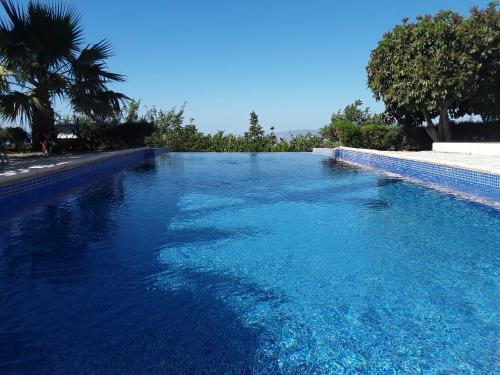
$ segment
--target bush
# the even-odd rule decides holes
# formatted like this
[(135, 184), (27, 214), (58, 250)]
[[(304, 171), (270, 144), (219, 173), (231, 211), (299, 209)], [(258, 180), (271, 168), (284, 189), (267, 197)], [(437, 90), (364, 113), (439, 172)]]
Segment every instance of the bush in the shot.
[(363, 143), (360, 128), (360, 126), (354, 124), (346, 121), (342, 121), (335, 124), (335, 129), (336, 135), (340, 141), (341, 145), (349, 147), (361, 148)]
[[(450, 126), (452, 130), (453, 137), (452, 142), (500, 142), (500, 121), (496, 121), (487, 123), (479, 122), (465, 121), (463, 122), (450, 122)], [(423, 126), (418, 127), (409, 125), (410, 126), (402, 126), (401, 130), (403, 137), (403, 145), (404, 149), (413, 151), (428, 150), (432, 150), (432, 141)]]
[(75, 148), (85, 150), (98, 150), (122, 148), (137, 147), (141, 147), (145, 146), (146, 138), (152, 135), (155, 129), (153, 124), (146, 122), (137, 122), (117, 124), (99, 124), (90, 121), (86, 121), (78, 124), (75, 132), (78, 138)]
[(8, 147), (9, 146), (13, 147), (17, 151), (23, 151), (28, 143), (30, 143), (30, 137), (27, 131), (20, 127), (8, 127), (4, 128), (0, 128), (0, 143), (4, 146)]
[(71, 142), (75, 144), (75, 148), (82, 150), (99, 150), (105, 148), (104, 131), (103, 126), (98, 125), (94, 122), (87, 121), (85, 122), (80, 122), (75, 129), (75, 133), (77, 137), (76, 142)]
[(357, 125), (347, 122), (340, 122), (336, 124), (336, 131), (341, 144), (348, 147), (363, 148), (382, 150), (392, 150), (401, 149), (402, 145), (402, 133), (400, 129), (393, 126), (373, 124)]
[(109, 125), (104, 128), (104, 137), (110, 147), (114, 148), (141, 147), (145, 146), (145, 142), (146, 138), (152, 135), (155, 129), (154, 124), (143, 121), (141, 122), (133, 122), (118, 124), (113, 124)]
[(363, 125), (359, 127), (362, 135), (363, 145), (366, 148), (370, 148), (380, 150), (393, 150), (401, 148), (401, 134), (399, 129), (395, 127), (391, 126), (383, 125)]
[(412, 151), (432, 150), (432, 140), (428, 134), (425, 127), (421, 126), (414, 126), (410, 125), (404, 126), (404, 125), (399, 128), (401, 133), (402, 139), (402, 145), (403, 149)]
[(287, 151), (298, 152), (311, 152), (313, 148), (318, 147), (323, 147), (323, 140), (321, 137), (308, 133), (306, 134), (298, 135), (290, 139), (289, 143), (289, 147)]
[(467, 121), (461, 122), (451, 122), (450, 124), (453, 136), (453, 141), (462, 142), (500, 142), (500, 120), (487, 123)]

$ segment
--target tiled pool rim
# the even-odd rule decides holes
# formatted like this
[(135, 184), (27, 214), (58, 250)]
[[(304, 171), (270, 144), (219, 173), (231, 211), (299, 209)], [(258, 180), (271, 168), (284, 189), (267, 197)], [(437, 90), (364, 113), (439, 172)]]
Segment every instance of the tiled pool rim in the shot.
[(320, 148), (312, 150), (316, 153), (324, 154), (337, 160), (394, 174), (436, 188), (459, 194), (472, 199), (484, 200), (485, 203), (500, 204), (500, 174), (487, 172), (465, 167), (448, 165), (436, 162), (417, 160), (399, 155), (390, 155), (386, 152), (381, 152), (374, 150), (359, 149), (344, 147), (340, 147), (332, 149)]
[(166, 149), (160, 148), (156, 149), (150, 148), (138, 148), (104, 153), (97, 155), (93, 158), (79, 162), (70, 163), (59, 168), (45, 170), (27, 178), (21, 178), (14, 180), (8, 180), (3, 183), (0, 182), (0, 202), (13, 198), (35, 193), (42, 190), (45, 191), (56, 185), (72, 183), (84, 180), (89, 177), (93, 177), (136, 164), (143, 162), (160, 154), (166, 152)]

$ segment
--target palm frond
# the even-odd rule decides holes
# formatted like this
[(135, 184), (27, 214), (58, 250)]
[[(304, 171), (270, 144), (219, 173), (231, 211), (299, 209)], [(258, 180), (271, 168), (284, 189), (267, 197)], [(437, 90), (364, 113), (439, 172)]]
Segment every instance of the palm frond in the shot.
[(47, 4), (37, 1), (28, 1), (26, 6), (21, 7), (10, 0), (0, 0), (6, 15), (0, 19), (0, 108), (1, 116), (8, 119), (32, 120), (33, 114), (37, 118), (46, 112), (49, 119), (53, 111), (51, 105), (53, 96), (67, 97), (76, 111), (91, 115), (95, 118), (107, 118), (116, 117), (120, 110), (121, 104), (128, 99), (125, 95), (108, 90), (107, 83), (124, 81), (124, 76), (109, 71), (105, 61), (113, 54), (111, 44), (106, 39), (82, 48), (82, 31), (80, 18), (73, 8), (56, 3)]
[(68, 81), (66, 77), (62, 74), (53, 72), (48, 72), (46, 75), (46, 81), (45, 86), (48, 91), (53, 94), (62, 97), (66, 92), (68, 85)]
[(81, 81), (92, 81), (105, 83), (113, 81), (119, 82), (123, 82), (125, 79), (123, 75), (118, 74), (107, 71), (105, 60), (112, 56), (111, 44), (106, 40), (102, 40), (94, 45), (89, 45), (80, 52), (80, 55), (71, 62), (72, 73), (74, 76), (76, 82)]
[(17, 65), (21, 62), (26, 61), (31, 54), (25, 42), (28, 38), (29, 33), (28, 26), (28, 22), (26, 14), (20, 7), (15, 5), (12, 1), (6, 0), (0, 0), (7, 16), (0, 21), (0, 51), (2, 58), (2, 63), (13, 71), (13, 66)]
[(10, 73), (6, 67), (5, 66), (5, 65), (0, 62), (0, 94), (4, 94), (8, 92), (10, 88), (10, 86), (8, 80)]
[[(8, 21), (11, 21), (7, 25), (13, 28), (17, 26), (21, 26), (26, 24), (26, 15), (20, 7), (19, 5), (16, 6), (13, 1), (9, 0), (0, 0), (0, 2), (4, 8), (5, 11), (8, 17)], [(1, 21), (4, 22), (6, 21)]]
[(76, 111), (84, 114), (96, 120), (103, 120), (117, 117), (120, 113), (122, 104), (131, 99), (123, 94), (109, 90), (105, 90), (94, 94), (88, 94), (72, 97), (71, 100), (72, 104)]
[(24, 10), (9, 0), (0, 0), (8, 17), (0, 22), (0, 49), (4, 59), (15, 65), (24, 65), (30, 61), (37, 61), (39, 65), (50, 67), (58, 66), (81, 49), (83, 33), (79, 16), (73, 8), (55, 4), (51, 5), (30, 1)]
[(62, 63), (68, 58), (80, 50), (83, 39), (83, 32), (80, 17), (76, 11), (72, 8), (61, 4), (55, 4), (49, 5), (37, 2), (30, 1), (27, 7), (27, 22), (31, 35), (28, 45), (33, 52), (36, 53), (41, 64), (49, 66), (56, 66)]
[(6, 120), (11, 121), (18, 119), (22, 122), (30, 122), (32, 118), (32, 114), (33, 102), (32, 97), (16, 90), (8, 94), (0, 95), (0, 116)]
[(109, 41), (104, 39), (96, 43), (91, 45), (87, 45), (86, 47), (82, 49), (79, 59), (82, 63), (85, 63), (89, 64), (94, 63), (105, 60), (112, 57), (113, 53), (111, 45)]

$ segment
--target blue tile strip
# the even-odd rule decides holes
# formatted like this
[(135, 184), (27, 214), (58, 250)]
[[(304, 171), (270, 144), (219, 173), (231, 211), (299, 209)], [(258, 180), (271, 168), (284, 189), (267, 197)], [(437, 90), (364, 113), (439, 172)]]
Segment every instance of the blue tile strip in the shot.
[(456, 192), (463, 193), (490, 200), (500, 202), (500, 175), (444, 165), (405, 159), (394, 157), (369, 153), (350, 149), (338, 148), (335, 151), (335, 159), (342, 161), (351, 162), (356, 164), (397, 174), (401, 176), (420, 181), (425, 183), (438, 185)]
[(107, 173), (135, 164), (145, 161), (150, 158), (153, 158), (167, 150), (161, 148), (159, 149), (142, 149), (137, 151), (103, 160), (97, 160), (95, 162), (72, 168), (61, 170), (13, 183), (8, 185), (0, 186), (0, 201), (13, 198), (43, 190), (51, 189), (52, 186), (56, 184), (67, 183), (71, 181), (79, 180), (83, 181), (89, 177), (97, 174), (101, 175)]

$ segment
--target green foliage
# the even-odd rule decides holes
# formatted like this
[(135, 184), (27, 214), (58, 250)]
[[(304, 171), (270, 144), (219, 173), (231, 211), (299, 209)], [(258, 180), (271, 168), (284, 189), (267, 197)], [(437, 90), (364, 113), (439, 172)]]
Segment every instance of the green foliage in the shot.
[[(425, 120), (429, 134), (434, 140), (451, 140), (451, 131), (449, 125), (449, 116), (457, 117), (467, 114), (478, 114), (490, 118), (500, 115), (500, 105), (498, 92), (500, 85), (500, 16), (495, 4), (491, 4), (484, 10), (472, 9), (470, 17), (465, 18), (453, 11), (441, 11), (433, 16), (429, 15), (418, 17), (413, 24), (406, 19), (385, 35), (371, 54), (367, 68), (368, 84), (377, 99), (382, 99), (388, 112), (398, 120), (414, 116), (416, 125)], [(432, 119), (439, 115), (439, 125), (435, 125)]]
[(0, 145), (7, 146), (13, 146), (16, 151), (20, 151), (24, 150), (26, 143), (30, 141), (30, 137), (26, 130), (20, 127), (7, 127), (5, 128), (0, 128)]
[(48, 136), (53, 133), (55, 118), (53, 103), (55, 98), (66, 98), (76, 112), (82, 113), (96, 120), (106, 120), (114, 118), (119, 114), (121, 103), (127, 99), (126, 95), (109, 90), (108, 83), (124, 81), (123, 76), (107, 71), (106, 61), (111, 55), (111, 45), (105, 40), (89, 45), (84, 44), (82, 27), (79, 15), (71, 8), (57, 4), (46, 4), (30, 0), (25, 7), (16, 5), (8, 0), (0, 0), (5, 12), (0, 24), (0, 115), (9, 121), (18, 120), (25, 121), (31, 126), (34, 145), (38, 145), (37, 138)]
[(104, 133), (104, 125), (95, 123), (89, 119), (85, 119), (78, 123), (76, 128), (75, 133), (78, 138), (78, 144), (77, 148), (80, 148), (86, 150), (93, 150), (91, 151), (106, 149), (106, 141)]
[(166, 147), (171, 151), (175, 152), (184, 151), (196, 151), (202, 147), (204, 139), (203, 135), (196, 127), (193, 123), (183, 126), (184, 118), (184, 105), (178, 111), (175, 107), (168, 111), (158, 110), (155, 106), (146, 112), (145, 119), (154, 124), (156, 130), (146, 141), (150, 146), (157, 147)]
[(66, 141), (66, 143), (71, 143), (71, 147), (82, 150), (99, 150), (123, 148), (138, 147), (143, 147), (146, 143), (146, 138), (152, 135), (155, 130), (154, 124), (143, 121), (128, 123), (98, 123), (87, 118), (83, 117), (78, 117), (78, 121), (76, 124), (75, 133), (78, 137), (77, 140)]
[(114, 123), (104, 126), (104, 135), (106, 143), (106, 148), (117, 148), (140, 147), (145, 147), (146, 138), (152, 135), (155, 130), (154, 124), (143, 121), (135, 121), (137, 122)]
[(401, 148), (402, 138), (402, 134), (399, 128), (392, 126), (378, 124), (378, 125), (369, 124), (357, 125), (345, 121), (337, 125), (337, 130), (340, 141), (343, 146), (361, 148), (365, 148), (381, 150), (392, 150)]
[(320, 134), (326, 139), (331, 142), (339, 141), (342, 145), (350, 147), (357, 147), (381, 149), (393, 149), (398, 147), (397, 130), (391, 122), (391, 118), (385, 113), (371, 113), (369, 107), (362, 109), (363, 103), (361, 100), (357, 99), (353, 103), (333, 114), (329, 124), (325, 126), (320, 130)]
[(145, 118), (154, 124), (156, 130), (146, 141), (148, 145), (155, 147), (165, 147), (171, 151), (176, 152), (196, 151), (205, 152), (272, 152), (295, 151), (312, 151), (312, 147), (320, 147), (323, 143), (323, 138), (309, 134), (293, 137), (289, 142), (282, 139), (277, 142), (273, 126), (267, 135), (259, 123), (257, 114), (253, 111), (250, 115), (250, 122), (248, 131), (242, 136), (237, 136), (233, 134), (226, 134), (221, 129), (213, 134), (206, 135), (199, 131), (192, 119), (188, 125), (183, 125), (184, 119), (184, 106), (178, 110), (174, 108), (168, 111), (159, 110), (154, 107), (146, 112)]
[(365, 148), (384, 150), (398, 149), (402, 147), (403, 134), (400, 128), (393, 123), (391, 117), (385, 113), (371, 113), (369, 108), (362, 108), (363, 103), (359, 99), (331, 116), (331, 122), (320, 130), (320, 134), (325, 138), (328, 146), (336, 146), (336, 142), (348, 147)]
[(338, 138), (336, 128), (337, 124), (349, 123), (354, 125), (371, 124), (390, 124), (391, 120), (386, 113), (371, 113), (369, 107), (362, 109), (363, 102), (358, 99), (351, 104), (347, 106), (342, 110), (340, 110), (336, 113), (332, 114), (331, 119), (329, 124), (320, 129), (320, 133), (324, 139), (337, 140)]
[(485, 123), (469, 121), (463, 121), (455, 123), (453, 122), (450, 124), (453, 130), (454, 138), (459, 142), (500, 142), (500, 120)]
[(127, 123), (131, 123), (139, 121), (139, 112), (141, 101), (142, 100), (130, 100), (129, 102), (124, 105), (121, 112), (122, 114), (123, 122)]
[(255, 152), (264, 151), (266, 150), (266, 146), (268, 146), (269, 140), (264, 137), (265, 133), (263, 127), (259, 123), (258, 115), (253, 111), (250, 114), (250, 124), (249, 128), (247, 132), (245, 132), (244, 137), (247, 143), (247, 151), (251, 151)]
[(289, 143), (289, 147), (287, 151), (296, 152), (310, 152), (313, 148), (318, 147), (323, 147), (323, 140), (321, 137), (307, 133), (308, 134), (299, 135), (292, 137)]
[(475, 73), (479, 79), (473, 93), (468, 99), (459, 106), (456, 115), (459, 116), (469, 113), (475, 113), (481, 116), (484, 122), (492, 122), (496, 120), (500, 120), (500, 12), (498, 9), (500, 2), (496, 1), (491, 3), (484, 9), (472, 8), (470, 17), (464, 22), (464, 29), (461, 36), (464, 40), (464, 43), (472, 49), (469, 52), (477, 65), (477, 70)]

